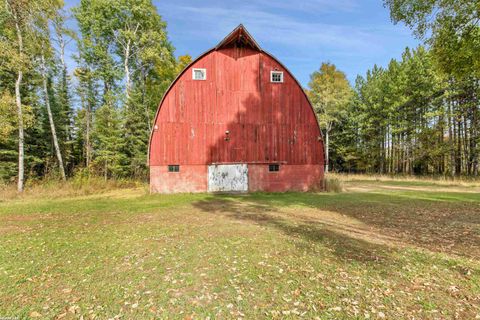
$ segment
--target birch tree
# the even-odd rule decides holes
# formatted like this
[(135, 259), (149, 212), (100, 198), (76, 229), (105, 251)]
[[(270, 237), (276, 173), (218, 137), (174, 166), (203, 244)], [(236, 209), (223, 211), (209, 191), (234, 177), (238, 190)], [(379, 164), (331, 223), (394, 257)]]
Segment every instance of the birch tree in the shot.
[(40, 65), (43, 87), (44, 98), (48, 117), (54, 146), (55, 152), (57, 158), (59, 169), (61, 176), (64, 181), (66, 180), (66, 176), (64, 166), (62, 155), (59, 144), (57, 135), (55, 123), (53, 118), (48, 90), (47, 83), (47, 64), (45, 56), (46, 55), (44, 45), (42, 44), (41, 48)]
[(48, 86), (48, 78), (50, 61), (54, 54), (51, 44), (50, 26), (51, 24), (59, 14), (58, 10), (60, 6), (58, 3), (46, 1), (46, 8), (40, 12), (35, 27), (37, 41), (34, 45), (38, 52), (39, 69), (42, 80), (44, 100), (48, 118), (55, 153), (61, 177), (65, 181), (66, 177), (63, 158), (58, 139), (57, 131), (54, 117), (53, 116)]
[[(20, 91), (22, 86), (23, 70), (23, 63), (19, 63), (17, 69), (17, 78), (15, 82), (15, 102), (17, 109), (18, 133), (18, 173), (17, 188), (18, 192), (23, 192), (25, 175), (25, 163), (24, 165), (25, 157), (25, 149), (24, 145), (25, 137), (23, 125), (22, 96), (21, 98)], [(16, 37), (15, 44), (17, 48), (18, 60), (24, 60), (23, 33), (21, 26), (26, 23), (27, 16), (28, 2), (20, 2), (9, 0), (5, 0), (5, 5), (8, 13), (10, 14), (12, 22), (15, 28)]]
[(165, 31), (166, 24), (161, 19), (157, 12), (155, 7), (150, 0), (112, 0), (114, 10), (112, 15), (115, 26), (113, 32), (118, 55), (122, 60), (122, 65), (124, 73), (125, 90), (124, 88), (125, 107), (129, 106), (134, 81), (140, 77), (140, 81), (136, 81), (141, 83), (141, 77), (147, 77), (151, 71), (153, 67), (161, 65), (165, 60), (169, 60), (172, 57)]
[(346, 109), (351, 100), (353, 91), (344, 73), (338, 70), (335, 65), (328, 63), (322, 63), (320, 70), (315, 72), (310, 76), (309, 89), (308, 94), (317, 115), (320, 125), (324, 131), (325, 145), (325, 172), (329, 172), (329, 157), (330, 133), (335, 123), (339, 122), (346, 113)]

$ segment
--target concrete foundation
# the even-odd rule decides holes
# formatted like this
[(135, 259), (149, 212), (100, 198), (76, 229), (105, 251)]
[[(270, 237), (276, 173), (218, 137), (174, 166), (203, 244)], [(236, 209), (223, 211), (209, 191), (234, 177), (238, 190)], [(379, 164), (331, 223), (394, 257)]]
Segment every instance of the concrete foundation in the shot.
[[(280, 165), (279, 171), (270, 173), (268, 164), (248, 164), (248, 192), (256, 192), (260, 191), (269, 192), (302, 191), (314, 191), (322, 189), (323, 181), (323, 166), (319, 165)], [(150, 189), (152, 193), (195, 193), (208, 191), (208, 165), (180, 165), (180, 172), (168, 172), (168, 166), (150, 166)]]

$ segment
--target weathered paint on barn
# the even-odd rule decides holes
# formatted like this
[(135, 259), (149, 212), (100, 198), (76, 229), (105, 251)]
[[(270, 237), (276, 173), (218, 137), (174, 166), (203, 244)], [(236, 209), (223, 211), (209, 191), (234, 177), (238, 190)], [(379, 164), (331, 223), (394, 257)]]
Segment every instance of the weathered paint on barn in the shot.
[(244, 192), (248, 191), (248, 164), (216, 164), (208, 166), (208, 192), (220, 192), (227, 191), (240, 192)]
[[(151, 191), (167, 193), (174, 192), (200, 192), (209, 190), (209, 166), (224, 164), (242, 164), (248, 167), (248, 191), (278, 191), (319, 189), (322, 184), (324, 160), (323, 141), (313, 109), (299, 83), (287, 69), (270, 54), (262, 50), (241, 24), (219, 44), (196, 59), (180, 74), (167, 91), (159, 106), (150, 140), (149, 157)], [(271, 83), (271, 71), (283, 71), (283, 83)], [(193, 69), (206, 69), (206, 80), (193, 80)], [(179, 172), (168, 172), (168, 165), (179, 165)], [(279, 171), (269, 172), (269, 164), (279, 164)]]

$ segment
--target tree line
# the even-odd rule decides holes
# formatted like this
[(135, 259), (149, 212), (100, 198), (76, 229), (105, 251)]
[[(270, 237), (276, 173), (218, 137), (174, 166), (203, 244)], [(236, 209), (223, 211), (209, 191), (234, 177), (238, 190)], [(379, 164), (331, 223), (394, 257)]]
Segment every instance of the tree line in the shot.
[(330, 151), (330, 167), (336, 171), (377, 173), (386, 174), (457, 175), (479, 176), (480, 138), (480, 17), (478, 1), (458, 0), (454, 1), (388, 0), (384, 3), (390, 10), (393, 21), (406, 23), (425, 44), (413, 49), (406, 48), (400, 60), (392, 59), (386, 67), (374, 66), (363, 76), (358, 76), (353, 87), (347, 83), (345, 75), (332, 64), (324, 63), (319, 71), (312, 74), (308, 94), (317, 112), (325, 137), (327, 159)]
[[(175, 59), (174, 48), (168, 38), (165, 23), (150, 0), (81, 0), (79, 4), (68, 12), (63, 7), (63, 0), (3, 0), (0, 7), (0, 181), (17, 181), (19, 191), (23, 191), (25, 178), (50, 177), (66, 178), (75, 174), (97, 174), (106, 178), (125, 177), (144, 178), (147, 174), (146, 162), (149, 132), (159, 99), (175, 76), (192, 59), (187, 55)], [(69, 72), (66, 61), (72, 57), (78, 66)], [(74, 54), (68, 55), (68, 48), (74, 42), (76, 49)], [(77, 27), (75, 31), (69, 28), (74, 23)]]

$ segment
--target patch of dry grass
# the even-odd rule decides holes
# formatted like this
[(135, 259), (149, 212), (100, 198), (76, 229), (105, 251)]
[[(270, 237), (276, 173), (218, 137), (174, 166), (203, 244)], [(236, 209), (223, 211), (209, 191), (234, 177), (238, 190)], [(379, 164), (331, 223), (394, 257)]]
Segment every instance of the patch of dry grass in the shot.
[(335, 176), (333, 176), (327, 175), (325, 178), (325, 191), (328, 192), (339, 193), (343, 191), (343, 185), (342, 181)]
[(377, 182), (403, 182), (414, 186), (420, 184), (429, 185), (452, 186), (480, 187), (480, 179), (473, 177), (460, 177), (438, 176), (419, 176), (397, 175), (364, 174), (331, 173), (327, 173), (327, 178), (337, 179), (343, 182), (364, 182), (368, 181)]
[(141, 188), (139, 189), (148, 190), (148, 185), (143, 182), (132, 180), (108, 180), (98, 177), (76, 177), (65, 182), (60, 180), (51, 179), (47, 180), (31, 181), (27, 184), (23, 193), (18, 193), (15, 184), (0, 184), (0, 202), (9, 200), (20, 199), (47, 199), (84, 196), (89, 195), (100, 194), (110, 192), (117, 192), (122, 189)]

